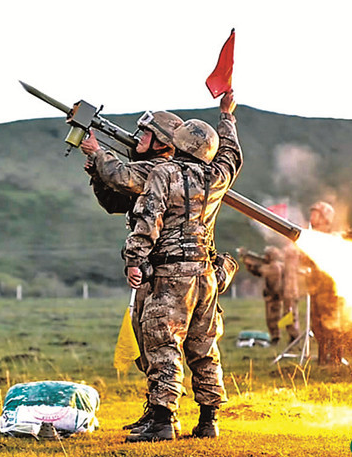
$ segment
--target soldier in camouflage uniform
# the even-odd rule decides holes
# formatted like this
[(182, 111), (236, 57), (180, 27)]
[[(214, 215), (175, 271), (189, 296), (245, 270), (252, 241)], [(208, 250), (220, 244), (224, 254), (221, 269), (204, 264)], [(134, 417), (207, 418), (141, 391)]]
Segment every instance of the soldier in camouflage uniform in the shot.
[[(317, 265), (309, 259), (304, 260), (310, 271), (307, 276), (307, 284), (310, 295), (311, 307), (311, 327), (318, 345), (318, 364), (325, 364), (329, 361), (334, 364), (340, 363), (341, 359), (342, 344), (341, 337), (341, 307), (342, 301), (337, 295), (335, 283), (331, 277), (319, 269)], [(334, 216), (334, 210), (332, 206), (325, 202), (316, 202), (310, 209), (310, 224), (312, 229), (327, 233), (331, 233)]]
[[(182, 119), (173, 113), (162, 111), (152, 113), (146, 112), (139, 120), (137, 124), (142, 134), (136, 148), (135, 161), (126, 163), (122, 161), (111, 152), (101, 149), (92, 131), (88, 139), (82, 142), (81, 149), (88, 157), (84, 168), (91, 177), (91, 185), (100, 205), (110, 214), (120, 213), (127, 213), (127, 224), (129, 229), (134, 229), (133, 209), (136, 199), (142, 191), (149, 172), (158, 164), (165, 162), (173, 157), (175, 148), (171, 142), (173, 131), (183, 123)], [(147, 280), (137, 291), (132, 316), (132, 323), (138, 344), (141, 356), (135, 363), (142, 372), (146, 372), (147, 362), (144, 353), (144, 347), (140, 323), (140, 319), (143, 308), (144, 300), (150, 289), (150, 284)], [(138, 421), (123, 427), (125, 429), (131, 429), (150, 420), (150, 411), (146, 407), (146, 413)], [(153, 122), (145, 128), (145, 122), (152, 115)], [(176, 423), (176, 428), (179, 433), (179, 428)]]
[(264, 278), (264, 288), (263, 293), (265, 304), (266, 323), (271, 337), (272, 344), (277, 344), (280, 339), (280, 330), (278, 326), (278, 321), (282, 318), (283, 298), (283, 281), (284, 265), (281, 259), (281, 254), (278, 248), (271, 246), (265, 247), (263, 259), (262, 261), (259, 255), (255, 257), (246, 253), (246, 251), (240, 251), (240, 254), (246, 268), (249, 272), (256, 276)]
[[(92, 186), (100, 205), (110, 213), (127, 213), (129, 229), (134, 229), (133, 214), (132, 210), (136, 200), (142, 191), (148, 175), (155, 166), (172, 158), (174, 154), (174, 147), (171, 141), (174, 130), (182, 124), (183, 120), (172, 112), (160, 111), (154, 113), (146, 112), (137, 123), (138, 127), (143, 133), (136, 148), (137, 156), (145, 159), (125, 163), (112, 153), (101, 149), (92, 131), (90, 137), (82, 142), (81, 149), (88, 157), (85, 167), (86, 171), (92, 176), (91, 181)], [(132, 321), (142, 357), (140, 361), (142, 371), (144, 371), (146, 362), (143, 356), (143, 345), (140, 332), (139, 321), (142, 306), (149, 284), (147, 283), (137, 292)], [(153, 115), (153, 121), (146, 129), (144, 121)]]
[(292, 242), (283, 249), (284, 265), (283, 290), (283, 315), (285, 315), (291, 311), (293, 316), (293, 320), (292, 324), (286, 326), (286, 329), (290, 338), (289, 343), (293, 342), (298, 337), (300, 333), (298, 304), (300, 295), (299, 286), (300, 256), (299, 251)]
[(152, 292), (145, 301), (141, 322), (146, 356), (148, 360), (147, 378), (151, 405), (154, 411), (154, 420), (146, 429), (131, 433), (127, 441), (147, 441), (176, 438), (171, 418), (172, 412), (177, 411), (182, 390), (183, 374), (183, 348), (186, 361), (192, 372), (192, 386), (196, 401), (200, 406), (200, 416), (198, 426), (193, 430), (196, 437), (217, 436), (216, 412), (220, 404), (227, 400), (223, 382), (220, 358), (217, 342), (223, 331), (221, 312), (218, 303), (218, 294), (215, 271), (212, 264), (210, 254), (213, 247), (213, 232), (222, 197), (233, 183), (242, 165), (242, 154), (238, 141), (232, 113), (235, 106), (232, 92), (228, 92), (221, 100), (221, 116), (218, 130), (220, 141), (214, 129), (200, 120), (190, 120), (175, 130), (174, 141), (176, 152), (174, 159), (153, 169), (149, 175), (143, 194), (138, 198), (134, 211), (137, 221), (134, 231), (127, 238), (125, 255), (128, 279), (132, 287), (139, 287), (141, 280), (140, 266), (149, 258), (154, 268), (154, 279)]
[[(142, 191), (149, 173), (156, 165), (164, 162), (173, 157), (175, 148), (171, 142), (174, 130), (182, 124), (183, 120), (173, 113), (165, 111), (158, 111), (154, 113), (147, 112), (138, 120), (137, 125), (142, 134), (136, 148), (135, 161), (131, 162), (123, 162), (112, 152), (103, 150), (99, 145), (92, 130), (89, 138), (82, 142), (81, 149), (88, 157), (85, 169), (92, 177), (91, 182), (95, 194), (100, 204), (110, 213), (126, 213), (132, 209), (137, 198)], [(146, 129), (146, 122), (152, 116), (153, 122), (148, 124)]]

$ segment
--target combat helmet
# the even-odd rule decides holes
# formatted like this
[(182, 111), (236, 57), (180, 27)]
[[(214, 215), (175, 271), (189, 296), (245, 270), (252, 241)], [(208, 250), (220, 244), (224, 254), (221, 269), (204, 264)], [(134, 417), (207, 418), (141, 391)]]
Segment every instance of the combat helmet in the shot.
[(335, 215), (335, 211), (333, 207), (328, 203), (323, 201), (319, 201), (312, 205), (310, 208), (311, 211), (314, 210), (318, 211), (323, 217), (328, 224), (332, 224)]
[(217, 132), (210, 125), (203, 121), (196, 119), (191, 119), (186, 121), (179, 127), (175, 130), (173, 143), (175, 147), (182, 151), (192, 155), (205, 163), (210, 164), (217, 152), (219, 144), (219, 138)]
[(183, 124), (183, 120), (178, 116), (173, 113), (166, 111), (155, 111), (157, 112), (146, 111), (139, 119), (137, 122), (137, 125), (140, 130), (148, 129), (152, 131), (160, 142), (167, 145), (171, 147), (173, 146), (172, 140), (175, 129)]

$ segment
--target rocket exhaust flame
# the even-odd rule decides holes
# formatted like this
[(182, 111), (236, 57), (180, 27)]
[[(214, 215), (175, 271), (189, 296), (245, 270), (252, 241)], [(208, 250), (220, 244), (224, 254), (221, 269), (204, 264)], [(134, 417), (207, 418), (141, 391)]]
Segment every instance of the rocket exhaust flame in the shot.
[(352, 259), (352, 241), (347, 240), (338, 235), (324, 233), (313, 230), (303, 229), (299, 226), (273, 213), (266, 208), (254, 202), (232, 190), (229, 190), (223, 199), (224, 203), (280, 234), (288, 238), (316, 264), (318, 268), (328, 274), (333, 280), (335, 284), (338, 296), (345, 300), (345, 311), (349, 310), (349, 320), (352, 320), (352, 282), (349, 268), (347, 267), (346, 262)]
[(346, 240), (339, 235), (325, 233), (312, 230), (307, 230), (303, 229), (295, 244), (314, 261), (318, 268), (328, 274), (334, 280), (338, 296), (343, 297), (346, 301), (346, 305), (352, 308), (352, 283), (350, 269), (348, 263), (346, 266), (346, 261), (349, 262), (352, 257), (352, 241)]

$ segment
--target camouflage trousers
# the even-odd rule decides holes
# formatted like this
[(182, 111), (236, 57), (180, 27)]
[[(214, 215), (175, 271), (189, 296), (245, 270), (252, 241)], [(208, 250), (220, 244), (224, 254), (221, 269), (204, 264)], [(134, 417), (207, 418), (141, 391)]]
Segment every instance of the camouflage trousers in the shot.
[(296, 339), (299, 335), (300, 331), (299, 320), (299, 312), (298, 307), (299, 299), (297, 298), (284, 298), (283, 301), (283, 315), (285, 315), (291, 311), (292, 311), (293, 319), (293, 323), (285, 327), (291, 339), (292, 340)]
[(332, 292), (324, 290), (322, 292), (317, 294), (311, 295), (311, 328), (318, 345), (318, 364), (322, 365), (328, 363), (339, 364), (341, 360), (343, 349), (342, 328), (343, 328), (339, 305), (340, 305), (338, 297)]
[(282, 316), (282, 309), (283, 305), (282, 300), (278, 299), (274, 299), (267, 296), (265, 299), (266, 323), (272, 340), (273, 339), (280, 338), (280, 334), (281, 334), (280, 330), (278, 326), (278, 322)]
[(147, 360), (147, 372), (149, 398), (151, 403), (164, 406), (173, 411), (177, 411), (178, 403), (183, 391), (183, 354), (192, 374), (192, 388), (194, 392), (195, 400), (198, 404), (217, 406), (227, 400), (223, 382), (223, 375), (217, 342), (223, 333), (223, 326), (221, 312), (217, 300), (218, 296), (215, 273), (213, 271), (199, 276), (156, 276), (154, 280), (153, 291), (145, 300), (141, 321), (145, 355)]

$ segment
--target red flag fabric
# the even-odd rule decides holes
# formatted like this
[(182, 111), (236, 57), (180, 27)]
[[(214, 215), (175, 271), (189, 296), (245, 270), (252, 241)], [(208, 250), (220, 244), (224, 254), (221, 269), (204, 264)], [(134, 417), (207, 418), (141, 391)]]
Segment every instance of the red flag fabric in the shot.
[(283, 203), (279, 204), (277, 204), (267, 207), (267, 209), (279, 216), (283, 218), (287, 219), (288, 215), (288, 209), (287, 204)]
[(230, 36), (225, 43), (222, 48), (219, 56), (217, 64), (214, 70), (208, 77), (206, 80), (206, 85), (214, 98), (216, 98), (224, 93), (228, 91), (232, 88), (232, 76), (234, 60), (235, 29), (232, 29)]

